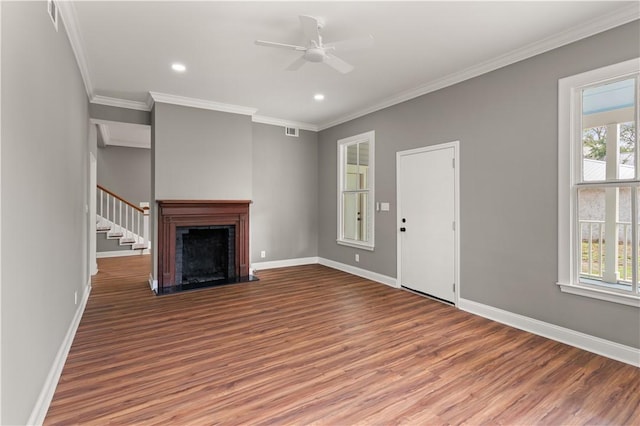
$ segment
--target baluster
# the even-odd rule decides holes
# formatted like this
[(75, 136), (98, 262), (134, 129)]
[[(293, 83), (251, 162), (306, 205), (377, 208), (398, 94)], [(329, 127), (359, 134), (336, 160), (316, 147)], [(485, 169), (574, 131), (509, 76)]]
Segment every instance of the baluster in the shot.
[(605, 230), (603, 224), (599, 224), (600, 230), (600, 242), (599, 246), (600, 250), (599, 257), (600, 255), (600, 261), (599, 276), (603, 278), (603, 257), (604, 253), (603, 244)]
[(118, 212), (119, 214), (118, 219), (119, 231), (121, 234), (123, 230), (122, 227), (122, 204), (123, 204), (121, 200), (119, 200), (119, 207)]
[(587, 250), (589, 250), (589, 263), (587, 264), (587, 268), (588, 268), (587, 272), (589, 275), (593, 275), (593, 223), (589, 223), (589, 239), (587, 242)]

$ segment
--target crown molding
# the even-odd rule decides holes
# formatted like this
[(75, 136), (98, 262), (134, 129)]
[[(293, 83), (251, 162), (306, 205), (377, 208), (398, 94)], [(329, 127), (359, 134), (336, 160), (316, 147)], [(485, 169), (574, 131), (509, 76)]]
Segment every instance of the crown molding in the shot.
[(370, 107), (355, 112), (335, 120), (323, 123), (318, 126), (320, 131), (409, 100), (461, 82), (518, 62), (594, 35), (633, 21), (640, 19), (640, 2), (635, 2), (627, 6), (619, 9), (611, 13), (577, 26), (573, 27), (554, 35), (522, 47), (490, 60), (451, 74), (421, 86), (400, 93)]
[(66, 32), (80, 72), (88, 98), (91, 99), (93, 96), (93, 86), (90, 77), (88, 65), (86, 60), (86, 56), (84, 52), (82, 38), (78, 29), (78, 21), (76, 12), (74, 2), (70, 1), (57, 1), (58, 12), (63, 20)]
[(314, 124), (303, 122), (293, 121), (287, 120), (271, 117), (259, 115), (252, 115), (252, 121), (258, 123), (286, 127), (293, 127), (305, 130), (317, 132), (318, 130), (318, 126)]
[(96, 123), (97, 126), (100, 133), (101, 137), (104, 147), (105, 147), (111, 144), (111, 140), (110, 131), (108, 125), (104, 123)]
[(132, 148), (149, 149), (151, 148), (151, 144), (150, 141), (141, 143), (133, 141), (127, 140), (115, 139), (111, 139), (109, 145), (110, 146), (116, 146)]
[(97, 95), (95, 95), (90, 99), (90, 103), (123, 108), (130, 109), (145, 111), (150, 111), (149, 105), (145, 102), (132, 101), (123, 99), (109, 97)]
[(201, 99), (180, 96), (155, 92), (149, 92), (152, 101), (151, 106), (156, 102), (172, 104), (203, 109), (246, 115), (252, 115), (256, 113), (258, 109), (238, 105), (228, 104)]

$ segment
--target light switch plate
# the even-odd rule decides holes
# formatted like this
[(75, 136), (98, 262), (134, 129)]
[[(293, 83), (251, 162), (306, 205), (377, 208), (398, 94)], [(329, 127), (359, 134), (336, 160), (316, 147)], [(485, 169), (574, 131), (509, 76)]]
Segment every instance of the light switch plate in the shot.
[(381, 202), (380, 205), (381, 211), (390, 211), (390, 203), (386, 202)]

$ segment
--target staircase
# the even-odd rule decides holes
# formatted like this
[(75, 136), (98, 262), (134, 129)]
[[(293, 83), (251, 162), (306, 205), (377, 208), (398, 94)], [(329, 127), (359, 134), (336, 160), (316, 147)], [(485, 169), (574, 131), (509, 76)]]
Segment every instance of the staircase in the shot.
[(143, 251), (149, 248), (149, 207), (138, 207), (109, 190), (97, 184), (97, 207), (96, 230), (98, 234), (103, 234), (107, 240), (114, 240), (115, 246), (117, 250), (136, 250)]

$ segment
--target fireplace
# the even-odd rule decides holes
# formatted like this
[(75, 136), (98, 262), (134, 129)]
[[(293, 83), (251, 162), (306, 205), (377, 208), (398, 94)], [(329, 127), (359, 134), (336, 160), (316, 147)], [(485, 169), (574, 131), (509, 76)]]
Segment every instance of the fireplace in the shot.
[(161, 200), (158, 204), (158, 294), (162, 294), (229, 283), (249, 281), (257, 278), (249, 276), (249, 201), (207, 201)]

